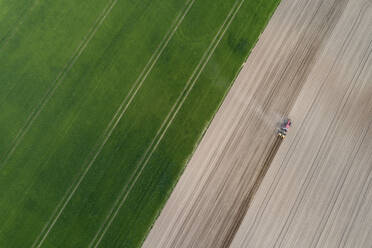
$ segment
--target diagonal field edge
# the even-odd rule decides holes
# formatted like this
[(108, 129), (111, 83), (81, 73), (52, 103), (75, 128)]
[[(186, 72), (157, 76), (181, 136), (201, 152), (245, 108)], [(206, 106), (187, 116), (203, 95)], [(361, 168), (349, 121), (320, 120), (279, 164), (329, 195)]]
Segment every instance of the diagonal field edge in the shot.
[[(176, 17), (176, 21), (172, 23), (171, 29), (167, 32), (162, 41), (154, 53), (138, 78), (132, 87), (130, 91), (122, 102), (115, 114), (103, 133), (102, 137), (103, 141), (102, 143), (97, 143), (96, 145), (97, 151), (91, 156), (93, 156), (91, 160), (86, 160), (85, 164), (90, 161), (88, 165), (81, 176), (79, 177), (77, 182), (75, 181), (68, 189), (63, 197), (61, 201), (53, 212), (51, 217), (46, 224), (37, 238), (34, 242), (32, 247), (40, 247), (53, 227), (56, 222), (66, 206), (69, 202), (79, 186), (105, 145), (109, 138), (134, 98), (140, 88), (160, 56), (166, 47), (186, 15), (193, 4), (195, 0), (188, 0), (185, 7), (181, 13)], [(41, 240), (42, 233), (44, 233), (46, 229), (48, 229)]]
[(7, 163), (14, 152), (24, 137), (45, 106), (53, 96), (56, 90), (62, 82), (66, 75), (71, 69), (74, 65), (98, 30), (117, 2), (117, 0), (111, 0), (98, 17), (93, 25), (90, 29), (87, 34), (80, 43), (73, 55), (63, 68), (46, 93), (42, 99), (38, 104), (32, 111), (28, 117), (25, 124), (18, 132), (16, 136), (12, 142), (12, 146), (4, 157), (4, 158), (0, 163), (0, 170)]
[[(220, 36), (215, 44), (212, 43), (204, 55), (203, 58), (208, 55), (201, 68), (197, 68), (201, 65), (202, 59), (198, 66), (195, 70), (193, 74), (190, 78), (188, 83), (172, 108), (171, 112), (176, 108), (176, 111), (174, 112), (169, 120), (171, 114), (170, 112), (159, 129), (156, 136), (146, 151), (131, 178), (135, 177), (126, 194), (125, 191), (129, 185), (125, 185), (121, 193), (115, 203), (116, 205), (120, 199), (120, 203), (115, 210), (115, 205), (111, 210), (109, 214), (106, 218), (106, 220), (110, 217), (108, 224), (107, 224), (95, 245), (94, 245), (96, 237), (102, 229), (102, 225), (89, 247), (97, 247), (100, 243), (103, 237), (112, 223), (116, 217), (121, 208), (124, 204), (129, 194), (146, 166), (152, 155), (165, 135), (169, 127), (172, 123), (195, 84), (205, 67), (209, 61), (220, 41), (238, 12), (244, 1), (242, 0), (240, 3), (236, 2), (233, 7), (228, 16), (215, 37), (213, 41), (219, 36)], [(192, 80), (193, 76), (198, 70), (197, 76)], [(156, 138), (160, 133), (160, 137), (159, 137), (156, 142)], [(229, 20), (229, 18), (233, 12), (232, 16)], [(192, 81), (191, 85), (187, 85), (191, 82)], [(228, 20), (227, 26), (225, 25)], [(150, 150), (150, 152), (147, 157), (147, 155)], [(237, 4), (239, 6), (236, 8)], [(223, 30), (222, 34), (220, 32)], [(209, 49), (212, 47), (211, 51)], [(166, 127), (163, 129), (164, 125)], [(157, 143), (153, 146), (155, 142)], [(124, 197), (122, 195), (125, 193)]]
[[(217, 38), (219, 33), (220, 33), (222, 26), (203, 55), (197, 66), (194, 70), (192, 74), (189, 78), (186, 84), (186, 85), (180, 95), (176, 100), (176, 104), (174, 104), (161, 125), (149, 146), (146, 150), (141, 159), (139, 163), (140, 164), (142, 164), (150, 149), (158, 138), (157, 138), (160, 134), (167, 122), (170, 116), (174, 111), (175, 107), (179, 104), (178, 103), (181, 99), (182, 95), (184, 95), (191, 81), (194, 77), (201, 65), (207, 55), (208, 55), (211, 48)], [(101, 231), (103, 227), (114, 210), (112, 208), (107, 216), (103, 224), (100, 228), (98, 232), (97, 232), (90, 245), (91, 247), (94, 242), (97, 237), (97, 236)], [(126, 188), (128, 187), (129, 183), (124, 186), (124, 188), (119, 195), (114, 204), (115, 207), (118, 204), (120, 199), (125, 192)], [(138, 170), (138, 166), (137, 166), (134, 172), (131, 176), (129, 181), (131, 181)], [(231, 15), (229, 12), (229, 16)]]

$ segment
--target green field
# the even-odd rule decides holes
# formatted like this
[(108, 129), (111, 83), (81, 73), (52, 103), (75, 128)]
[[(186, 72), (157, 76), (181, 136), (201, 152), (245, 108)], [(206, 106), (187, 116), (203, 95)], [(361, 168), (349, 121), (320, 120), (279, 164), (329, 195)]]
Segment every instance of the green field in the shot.
[(141, 1), (123, 0), (88, 0), (84, 1), (68, 0), (0, 0), (0, 241), (0, 247), (12, 248), (37, 247), (139, 247), (154, 222), (202, 135), (221, 103), (243, 63), (280, 0), (145, 0)]

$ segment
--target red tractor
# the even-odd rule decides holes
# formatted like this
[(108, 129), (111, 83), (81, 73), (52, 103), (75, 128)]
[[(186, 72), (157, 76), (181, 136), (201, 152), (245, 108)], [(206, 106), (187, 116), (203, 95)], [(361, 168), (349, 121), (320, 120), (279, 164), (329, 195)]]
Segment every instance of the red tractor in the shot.
[(283, 140), (284, 139), (290, 126), (291, 126), (291, 121), (289, 118), (285, 120), (282, 124), (278, 131), (279, 138), (280, 136)]

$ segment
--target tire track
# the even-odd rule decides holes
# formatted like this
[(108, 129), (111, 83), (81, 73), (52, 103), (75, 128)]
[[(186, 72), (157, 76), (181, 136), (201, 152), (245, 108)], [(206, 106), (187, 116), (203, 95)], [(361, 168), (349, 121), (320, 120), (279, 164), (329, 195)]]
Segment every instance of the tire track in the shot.
[[(264, 98), (265, 100), (263, 106), (263, 112), (259, 118), (262, 118), (264, 112), (268, 112), (269, 108), (274, 104), (273, 100), (278, 98), (278, 94), (276, 89), (278, 88), (280, 84), (279, 82), (290, 81), (292, 85), (294, 81), (298, 82), (297, 86), (290, 98), (296, 98), (299, 92), (302, 87), (302, 83), (305, 77), (309, 71), (311, 67), (311, 63), (314, 59), (317, 54), (318, 49), (314, 49), (314, 47), (319, 47), (324, 39), (324, 33), (320, 32), (320, 35), (312, 39), (305, 47), (305, 51), (308, 51), (304, 54), (292, 54), (289, 60), (291, 64), (298, 60), (298, 56), (304, 59), (301, 63), (298, 67), (295, 75), (301, 75), (298, 77), (289, 78), (287, 81), (284, 76), (289, 67), (289, 64), (285, 67), (281, 77), (276, 83), (273, 88), (269, 87), (270, 90), (268, 95)], [(225, 226), (227, 226), (231, 223), (231, 219), (226, 219), (224, 224), (221, 224), (219, 233), (229, 228)], [(321, 2), (315, 11), (314, 16), (316, 16), (321, 6)], [(298, 42), (294, 50), (299, 50), (300, 44), (304, 42)], [(243, 136), (249, 127), (245, 127), (243, 131), (239, 136)], [(255, 120), (252, 120), (253, 116), (248, 116), (251, 120), (245, 122), (248, 123), (255, 122)], [(239, 146), (241, 139), (234, 142), (236, 146)], [(192, 209), (188, 215), (195, 215), (195, 213)], [(305, 39), (307, 32), (300, 39), (300, 41)], [(260, 91), (265, 91), (266, 86), (262, 86)], [(268, 77), (267, 83), (274, 81), (269, 78)], [(218, 241), (215, 240), (214, 245), (216, 247)], [(234, 207), (231, 208), (229, 212), (234, 211)], [(328, 29), (324, 27), (323, 31), (328, 31)], [(227, 241), (222, 241), (226, 243), (225, 244), (229, 242), (229, 238)], [(289, 104), (285, 104), (287, 110)], [(195, 210), (200, 207), (195, 206), (194, 210)], [(240, 201), (235, 204), (238, 205), (241, 203)], [(328, 28), (333, 28), (331, 24)], [(231, 227), (234, 228), (234, 222)], [(257, 125), (252, 126), (259, 126), (259, 122)], [(311, 18), (312, 21), (315, 18)], [(315, 42), (318, 45), (314, 45)], [(258, 92), (256, 95), (259, 96)], [(239, 225), (239, 222), (236, 224)], [(288, 112), (289, 110), (285, 111)], [(200, 211), (196, 212), (199, 213)]]
[[(345, 181), (349, 174), (352, 166), (355, 160), (364, 141), (370, 127), (371, 122), (366, 129), (362, 131), (360, 136), (357, 142), (353, 148), (353, 150), (348, 157), (348, 161), (345, 163), (351, 165), (344, 167), (340, 176), (337, 182), (335, 189), (330, 198), (331, 199), (323, 215), (319, 224), (316, 229), (317, 230), (312, 241), (310, 246), (314, 248), (318, 246), (320, 239), (321, 235), (323, 232), (329, 220), (331, 213), (335, 206), (340, 196), (340, 193), (344, 187)], [(359, 89), (351, 89), (354, 90), (358, 90), (365, 89), (362, 84)], [(368, 109), (370, 110), (366, 112), (370, 115), (372, 114), (372, 109)], [(357, 88), (358, 84), (354, 87)], [(372, 106), (370, 103), (369, 106)], [(372, 103), (372, 101), (369, 102)]]
[[(184, 218), (183, 224), (181, 225), (181, 229), (178, 229), (178, 234), (174, 235), (170, 235), (174, 237), (175, 236), (180, 237), (181, 235), (181, 233), (188, 232), (187, 229), (185, 232), (184, 225), (185, 227), (190, 220), (190, 214), (191, 216), (196, 208), (196, 207), (189, 211), (188, 213), (188, 217)], [(177, 247), (176, 242), (180, 243), (184, 242), (182, 238), (179, 238), (179, 240), (174, 239), (172, 243), (170, 244), (169, 245), (170, 238), (169, 241), (163, 246), (166, 247)], [(199, 193), (196, 200), (192, 200), (193, 203), (194, 202), (199, 202), (201, 196)], [(211, 178), (214, 171), (218, 168), (214, 167), (212, 173), (207, 177), (210, 178)], [(204, 183), (206, 184), (203, 184), (203, 189), (200, 191), (204, 191), (204, 189), (207, 185), (208, 183)], [(231, 138), (228, 142), (229, 145), (232, 141), (232, 139)], [(177, 230), (176, 229), (172, 229), (171, 233), (172, 233)], [(189, 201), (189, 205), (194, 204)], [(225, 149), (224, 148), (222, 152), (224, 152), (227, 150)], [(207, 179), (207, 182), (210, 180), (208, 179)], [(213, 157), (209, 158), (212, 159), (212, 158)], [(229, 146), (228, 144), (227, 146)], [(220, 164), (219, 162), (218, 164)]]
[(212, 56), (216, 48), (238, 12), (244, 0), (240, 2), (236, 2), (205, 53), (204, 53), (202, 58), (190, 77), (184, 88), (159, 129), (157, 133), (138, 164), (135, 169), (135, 171), (132, 175), (129, 181), (133, 183), (125, 185), (119, 196), (116, 200), (113, 207), (110, 211), (103, 224), (99, 229), (89, 246), (90, 247), (97, 247), (119, 212), (121, 208), (124, 204), (128, 196), (153, 154), (162, 140), (173, 121), (193, 88), (199, 77)]
[(300, 187), (300, 190), (293, 205), (282, 229), (280, 233), (275, 242), (274, 247), (282, 247), (283, 242), (292, 222), (293, 221), (304, 198), (304, 194), (307, 190), (309, 185), (313, 178), (319, 172), (320, 162), (322, 155), (328, 151), (330, 145), (333, 141), (335, 137), (335, 132), (339, 124), (337, 123), (340, 115), (346, 104), (349, 99), (352, 90), (356, 81), (364, 67), (368, 58), (369, 54), (365, 54), (365, 55), (358, 68), (362, 68), (357, 71), (352, 80), (355, 83), (350, 83), (347, 91), (342, 98), (341, 104), (339, 106), (336, 111), (336, 113), (332, 119), (323, 138), (320, 146), (317, 152), (316, 157), (310, 169), (306, 174), (305, 181)]
[(337, 202), (339, 200), (341, 191), (344, 189), (345, 185), (345, 179), (348, 177), (351, 170), (351, 166), (355, 160), (355, 159), (358, 154), (362, 144), (363, 143), (368, 130), (367, 129), (365, 133), (363, 136), (356, 146), (355, 146), (353, 151), (350, 157), (352, 157), (350, 163), (346, 163), (351, 165), (349, 166), (344, 167), (340, 177), (338, 178), (336, 186), (334, 191), (332, 194), (329, 204), (328, 204), (324, 214), (322, 215), (321, 220), (316, 230), (317, 230), (312, 240), (310, 247), (318, 247), (319, 242), (322, 234), (323, 233), (326, 226), (329, 221), (331, 214), (331, 213), (334, 209)]
[[(202, 178), (201, 189), (194, 190), (194, 180), (192, 180), (191, 190), (185, 189), (185, 181), (191, 181), (188, 177), (194, 173), (199, 173), (196, 169), (196, 163), (192, 163), (193, 169), (188, 176), (182, 183), (182, 190), (177, 191), (177, 198), (170, 198), (172, 203), (167, 206), (179, 206), (175, 203), (181, 193), (186, 192), (191, 195), (195, 192), (195, 196), (187, 197), (194, 202), (179, 203), (186, 211), (183, 212), (167, 209), (166, 217), (160, 216), (161, 220), (157, 223), (161, 225), (154, 228), (148, 239), (147, 246), (151, 248), (151, 242), (158, 247), (222, 247), (230, 242), (226, 242), (220, 246), (217, 240), (226, 233), (229, 228), (229, 224), (234, 223), (235, 211), (239, 216), (239, 205), (250, 190), (250, 184), (243, 181), (254, 180), (248, 173), (255, 170), (257, 161), (262, 164), (262, 158), (258, 158), (258, 154), (247, 158), (244, 162), (249, 169), (245, 172), (239, 159), (244, 159), (244, 153), (255, 154), (258, 148), (254, 151), (253, 145), (244, 144), (242, 140), (249, 138), (238, 137), (229, 133), (226, 139), (232, 139), (224, 150), (217, 153), (218, 159), (212, 158), (214, 164), (210, 165), (201, 160), (202, 155), (197, 154), (197, 161), (207, 168), (212, 167), (211, 171), (219, 170), (211, 176), (207, 175)], [(291, 54), (283, 56), (282, 62), (278, 59), (275, 64), (285, 64), (279, 67), (279, 72), (273, 71), (269, 77), (266, 73), (259, 78), (261, 83), (259, 89), (263, 94), (253, 94), (252, 102), (256, 101), (263, 104), (262, 112), (269, 112), (273, 109), (281, 111), (285, 109), (284, 113), (288, 113), (301, 89), (301, 86), (311, 72), (317, 60), (322, 53), (349, 1), (331, 1), (327, 3), (320, 1), (301, 1), (305, 4), (309, 4), (309, 8), (300, 9), (295, 13), (306, 11), (311, 7), (312, 11), (299, 20), (295, 18), (292, 23), (299, 24), (291, 29), (300, 30), (299, 34), (295, 36), (295, 41), (299, 43), (286, 46)], [(252, 119), (253, 115), (259, 120), (265, 116), (260, 113), (253, 113), (249, 116), (245, 116), (240, 124), (239, 131), (233, 132), (239, 136), (249, 136), (247, 128), (254, 129), (254, 133), (263, 133), (260, 123)], [(241, 152), (234, 152), (233, 150), (244, 147)], [(256, 140), (251, 138), (250, 142), (254, 144)], [(231, 170), (235, 171), (233, 176), (230, 176)], [(294, 49), (296, 54), (292, 54), (292, 46)], [(171, 220), (171, 225), (164, 222)], [(271, 67), (264, 71), (270, 72)], [(277, 90), (271, 88), (274, 84)], [(225, 165), (229, 169), (222, 169)], [(230, 183), (225, 182), (232, 178)], [(285, 70), (288, 61), (290, 63)], [(225, 111), (231, 110), (226, 107)], [(228, 114), (224, 115), (228, 119)], [(236, 193), (237, 189), (241, 191)], [(213, 245), (209, 246), (212, 241)], [(222, 165), (217, 161), (221, 161)]]
[[(244, 92), (238, 94), (243, 86), (231, 88), (234, 94), (230, 94), (225, 105), (219, 111), (223, 113), (217, 119), (218, 125), (211, 125), (212, 131), (206, 134), (205, 138), (206, 142), (201, 142), (201, 147), (194, 155), (188, 166), (193, 169), (184, 171), (184, 176), (180, 180), (179, 186), (172, 194), (166, 206), (147, 239), (144, 247), (224, 247), (228, 242), (219, 246), (217, 239), (220, 239), (229, 228), (229, 222), (234, 223), (235, 212), (244, 198), (251, 188), (247, 188), (254, 179), (249, 173), (255, 173), (257, 161), (262, 164), (261, 151), (266, 149), (254, 149), (254, 145), (247, 144), (261, 142), (264, 148), (268, 140), (273, 138), (263, 132), (259, 122), (255, 121), (250, 115), (239, 118), (248, 106), (241, 110), (235, 110), (243, 107)], [(281, 113), (283, 106), (291, 106), (295, 101), (289, 101), (292, 95), (297, 95), (300, 89), (296, 88), (302, 81), (306, 81), (311, 90), (311, 95), (301, 95), (298, 101), (306, 103), (306, 112), (300, 115), (312, 121), (318, 116), (318, 109), (314, 105), (314, 96), (323, 103), (324, 95), (321, 90), (327, 91), (331, 89), (332, 93), (337, 94), (337, 99), (330, 98), (332, 105), (332, 116), (327, 115), (327, 125), (320, 126), (321, 136), (317, 139), (316, 144), (321, 143), (321, 139), (326, 135), (331, 138), (332, 131), (325, 133), (326, 129), (334, 116), (333, 110), (338, 108), (337, 104), (342, 98), (345, 92), (339, 90), (346, 91), (353, 73), (363, 55), (361, 49), (353, 56), (351, 51), (344, 54), (346, 49), (352, 49), (356, 48), (355, 44), (367, 46), (365, 38), (361, 41), (354, 38), (350, 41), (346, 34), (355, 34), (352, 26), (360, 8), (351, 7), (352, 3), (348, 1), (298, 1), (311, 6), (306, 9), (297, 8), (293, 17), (299, 12), (306, 11), (304, 20), (292, 19), (290, 24), (292, 24), (288, 45), (284, 46), (290, 54), (283, 53), (282, 59), (276, 59), (273, 67), (277, 64), (284, 64), (278, 67), (280, 72), (271, 72), (270, 65), (266, 66), (265, 70), (261, 69), (263, 75), (258, 78), (260, 85), (266, 84), (268, 88), (260, 87), (262, 92), (261, 96), (262, 100), (253, 98), (259, 94), (253, 94), (252, 104), (258, 105), (259, 109), (252, 109), (252, 114), (258, 119), (263, 117), (260, 112), (263, 108), (258, 104), (263, 103), (274, 106), (277, 104), (282, 107), (273, 107)], [(235, 247), (271, 247), (283, 223), (273, 223), (273, 227), (269, 226), (271, 222), (266, 222), (264, 226), (267, 230), (263, 229), (255, 232), (257, 236), (247, 244)], [(285, 242), (293, 235), (290, 231), (285, 238), (284, 243), (290, 247), (295, 247), (296, 242), (301, 240), (300, 236), (293, 236), (293, 243)], [(291, 68), (283, 72), (288, 59), (292, 54), (292, 48), (298, 49), (297, 55), (293, 57)], [(270, 91), (272, 86), (281, 77), (281, 73), (290, 74), (281, 79), (283, 83), (277, 89), (281, 92)], [(292, 148), (301, 146), (303, 135), (296, 133), (296, 138), (293, 144), (288, 144)], [(244, 120), (239, 126), (226, 128), (221, 122), (232, 124), (240, 119)], [(312, 82), (307, 80), (306, 73), (318, 80), (316, 87), (310, 86)], [(272, 242), (264, 239), (266, 231), (275, 233)], [(257, 91), (253, 79), (247, 79), (248, 83), (253, 82), (245, 89)], [(331, 151), (327, 142), (321, 144), (325, 149), (323, 155), (318, 154), (318, 158), (322, 158), (327, 151)], [(306, 123), (302, 120), (300, 124), (305, 128), (310, 127), (315, 135), (317, 130), (312, 128), (311, 123)], [(338, 88), (337, 82), (329, 85), (331, 79), (336, 79), (342, 81), (342, 89)], [(226, 133), (225, 139), (212, 137), (219, 131)], [(345, 80), (336, 74), (339, 70), (346, 73), (350, 73)], [(295, 230), (301, 223), (295, 219), (289, 230)], [(336, 180), (340, 179), (340, 172), (344, 177), (346, 170), (332, 173), (337, 175)], [(341, 121), (349, 107), (348, 104), (339, 116)], [(316, 154), (318, 146), (310, 151), (312, 160)], [(289, 212), (292, 202), (287, 202), (282, 198)], [(354, 90), (349, 102), (360, 88), (358, 85)], [(347, 24), (347, 30), (341, 30), (340, 24)], [(347, 135), (356, 131), (354, 126), (351, 130), (347, 129)], [(301, 169), (302, 174), (308, 173), (308, 167)], [(295, 198), (299, 189), (295, 188), (292, 198)], [(255, 72), (258, 66), (252, 63), (252, 71)], [(255, 137), (258, 133), (266, 138), (259, 139)], [(348, 67), (347, 60), (352, 59), (353, 64)], [(308, 225), (304, 229), (297, 232), (306, 233)], [(355, 42), (353, 46), (347, 46), (349, 41)], [(318, 178), (313, 177), (312, 183), (318, 182)], [(297, 41), (304, 43), (300, 46), (295, 46)], [(289, 180), (297, 174), (291, 172)], [(276, 46), (274, 52), (281, 46), (282, 42)], [(306, 68), (308, 63), (312, 63), (313, 67)], [(363, 31), (369, 31), (364, 23)], [(251, 94), (249, 92), (247, 102), (251, 100)], [(310, 154), (303, 150), (304, 157)], [(255, 240), (260, 240), (260, 245), (256, 245)], [(283, 32), (284, 28), (279, 28), (277, 32)], [(259, 57), (263, 53), (251, 54)], [(272, 57), (261, 59), (272, 61)], [(299, 23), (299, 26), (293, 27), (293, 23)], [(341, 57), (344, 61), (335, 62)], [(260, 65), (261, 60), (253, 61)], [(332, 67), (332, 73), (328, 72), (329, 67)], [(330, 80), (325, 84), (324, 77)], [(216, 142), (221, 144), (212, 145), (212, 141)], [(337, 134), (341, 133), (339, 124)], [(312, 15), (317, 8), (318, 14)], [(282, 154), (288, 160), (289, 155)], [(361, 34), (359, 27), (356, 34)], [(322, 74), (317, 76), (317, 69)], [(234, 121), (228, 120), (229, 117), (233, 117)], [(300, 167), (302, 161), (297, 159)], [(291, 90), (287, 95), (282, 93)], [(326, 60), (319, 64), (318, 60)], [(357, 147), (354, 147), (353, 155), (356, 151)], [(195, 174), (198, 179), (191, 178)], [(279, 204), (277, 209), (283, 210)], [(333, 6), (340, 3), (341, 7)], [(349, 19), (349, 13), (354, 17)], [(308, 57), (313, 55), (313, 61)], [(246, 131), (247, 125), (251, 131)], [(333, 46), (331, 42), (337, 40)], [(233, 97), (240, 97), (233, 101)], [(345, 142), (351, 143), (349, 138)], [(218, 158), (211, 158), (214, 154)], [(341, 52), (338, 50), (344, 45)], [(312, 231), (317, 226), (312, 226)], [(299, 74), (305, 74), (302, 78)], [(321, 68), (315, 67), (320, 64)], [(268, 72), (273, 75), (267, 76)], [(224, 145), (227, 140), (228, 146)], [(203, 158), (206, 153), (207, 159)], [(335, 61), (335, 54), (338, 58)], [(320, 103), (315, 101), (315, 105)], [(269, 107), (269, 112), (273, 108)], [(308, 114), (309, 109), (312, 114)], [(353, 158), (349, 156), (349, 161)], [(281, 165), (281, 169), (286, 165)], [(300, 180), (301, 185), (304, 180)], [(333, 106), (336, 99), (337, 103)], [(318, 7), (319, 3), (323, 4)], [(263, 116), (267, 117), (267, 113)]]
[(25, 135), (28, 131), (43, 109), (49, 101), (53, 96), (55, 92), (62, 82), (67, 74), (71, 69), (84, 51), (88, 44), (94, 36), (104, 21), (116, 4), (118, 0), (111, 0), (98, 17), (86, 36), (83, 39), (78, 46), (73, 55), (63, 68), (51, 85), (51, 86), (41, 100), (32, 111), (27, 118), (25, 124), (18, 132), (12, 143), (11, 147), (8, 151), (3, 157), (5, 158), (0, 161), (0, 169), (5, 166)]
[(344, 230), (343, 233), (342, 237), (338, 243), (337, 247), (342, 248), (344, 248), (346, 245), (352, 229), (358, 216), (360, 215), (360, 211), (365, 203), (366, 196), (372, 187), (372, 170), (370, 169), (365, 181), (363, 185), (362, 191), (358, 198), (358, 200), (356, 204), (356, 207), (353, 212), (353, 215), (350, 222)]
[[(292, 143), (278, 171), (275, 175), (272, 183), (269, 188), (268, 193), (262, 203), (259, 207), (259, 211), (255, 216), (252, 224), (247, 232), (244, 242), (245, 244), (250, 238), (251, 240), (254, 233), (254, 228), (261, 220), (263, 215), (266, 210), (268, 204), (273, 196), (274, 190), (277, 186), (281, 177), (289, 161), (294, 154), (290, 150), (294, 150), (300, 140), (301, 133), (297, 133), (293, 140), (298, 141), (293, 143)], [(308, 122), (310, 117), (313, 113), (315, 111), (314, 108), (320, 96), (320, 94), (323, 90), (329, 77), (335, 66), (337, 61), (341, 60), (341, 58), (345, 52), (351, 42), (354, 33), (355, 33), (358, 22), (357, 19), (348, 33), (347, 37), (343, 43), (342, 47), (336, 56), (331, 66), (331, 69), (329, 70), (325, 79), (318, 90), (314, 99), (311, 104), (310, 109), (307, 113), (304, 120), (298, 128), (302, 130)]]
[[(197, 200), (194, 199), (190, 199), (183, 207), (183, 211), (180, 211), (177, 216), (179, 216), (177, 218), (173, 219), (173, 223), (172, 226), (177, 222), (176, 220), (180, 219), (180, 213), (186, 211), (186, 209), (196, 201), (196, 202), (200, 201), (199, 196)], [(225, 147), (221, 149), (223, 153), (227, 148), (231, 146), (232, 139), (228, 139), (230, 140), (223, 146)], [(208, 164), (212, 163), (211, 161), (216, 157), (217, 151), (216, 149), (211, 157), (210, 155), (209, 157)], [(212, 172), (209, 174), (208, 178), (212, 178), (215, 173), (218, 166), (213, 168)], [(195, 189), (199, 188), (202, 183), (202, 180), (199, 180)], [(171, 233), (170, 231), (170, 236), (175, 236), (172, 234), (175, 229), (170, 227)], [(238, 123), (241, 122), (244, 115), (245, 116), (247, 115), (243, 114), (240, 119), (241, 120), (236, 122)], [(237, 137), (236, 136), (237, 130), (234, 128), (234, 134), (236, 134), (231, 136)], [(195, 193), (189, 195), (193, 198), (196, 198), (192, 196), (198, 195)], [(204, 184), (203, 187), (202, 192), (205, 190), (206, 184)], [(160, 243), (163, 243), (165, 236), (164, 236)], [(250, 99), (250, 102), (254, 101), (256, 99)], [(249, 112), (248, 108), (245, 112), (245, 113)], [(166, 247), (170, 246), (168, 245), (170, 244), (165, 244)], [(220, 165), (220, 162), (216, 163)], [(232, 81), (235, 81), (236, 77), (235, 79)], [(202, 173), (200, 174), (204, 174), (206, 173)], [(190, 218), (186, 218), (184, 219), (188, 219)], [(223, 157), (222, 155), (220, 158)], [(209, 181), (209, 179), (206, 180)], [(185, 225), (185, 224), (186, 223), (182, 224)], [(262, 62), (260, 65), (261, 66)]]
[[(233, 134), (229, 139), (222, 150), (222, 155), (218, 157), (216, 164), (212, 169), (209, 175), (207, 176), (206, 183), (204, 183), (200, 192), (205, 192), (208, 185), (211, 180), (214, 176), (221, 164), (225, 153), (232, 144), (234, 140), (234, 137), (237, 137), (240, 129), (234, 129)], [(191, 220), (191, 215), (195, 214), (196, 207), (190, 210), (187, 215), (183, 220), (182, 228), (178, 230), (177, 235), (173, 233), (177, 231), (176, 228), (171, 229), (170, 236), (175, 237), (175, 236), (180, 237), (182, 233), (187, 233), (189, 229), (185, 230), (184, 227), (185, 225), (186, 227)], [(183, 207), (184, 211), (187, 209), (188, 205), (194, 205), (201, 200), (202, 195), (194, 193), (190, 196), (196, 196), (196, 199), (190, 199), (187, 204)], [(174, 247), (176, 246), (175, 242), (184, 242), (182, 238), (179, 240), (173, 240), (172, 244), (169, 245), (167, 242), (165, 245), (167, 247)], [(252, 109), (246, 109), (241, 117), (237, 123), (241, 122), (242, 119), (248, 116), (247, 113)], [(208, 161), (211, 161), (216, 155), (212, 155)], [(255, 100), (253, 95), (253, 98), (249, 101), (251, 102)], [(197, 185), (199, 185), (203, 182), (200, 180)], [(243, 133), (249, 128), (245, 127)], [(177, 218), (178, 220), (180, 217), (181, 211)], [(172, 222), (176, 224), (176, 221)], [(197, 188), (199, 187), (194, 187)], [(216, 150), (215, 153), (216, 154)]]
[[(85, 177), (88, 172), (110, 137), (112, 133), (121, 119), (149, 74), (164, 50), (189, 11), (195, 1), (196, 0), (187, 0), (184, 8), (172, 24), (170, 28), (148, 62), (124, 99), (115, 113), (113, 117), (103, 133), (102, 137), (99, 141), (103, 140), (102, 143), (97, 143), (91, 154), (92, 155), (91, 159), (87, 159), (85, 163), (89, 162), (82, 174), (67, 190), (61, 201), (53, 212), (51, 217), (46, 224), (32, 246), (32, 248), (36, 247), (39, 248), (42, 244), (67, 205)], [(42, 238), (40, 236), (46, 231)]]
[[(367, 170), (366, 176), (361, 178), (361, 181), (363, 181), (361, 189), (354, 204), (352, 206), (350, 211), (351, 217), (349, 224), (345, 225), (342, 229), (342, 235), (340, 235), (341, 238), (337, 240), (337, 245), (334, 247), (344, 247), (340, 244), (349, 238), (345, 237), (347, 231), (346, 230), (350, 231), (350, 227), (354, 224), (356, 216), (358, 215), (361, 208), (364, 203), (369, 186), (368, 185), (369, 179), (372, 171), (372, 167)], [(321, 237), (317, 237), (313, 239), (312, 244), (316, 238), (316, 244), (311, 247), (318, 247), (322, 237), (328, 238), (331, 231), (329, 228), (328, 230), (324, 228), (322, 229), (327, 231), (318, 235)], [(338, 207), (331, 211), (335, 213), (342, 211), (341, 208), (342, 203), (346, 200), (349, 201), (349, 199), (345, 199), (345, 196), (342, 196)], [(351, 177), (353, 178), (357, 176), (363, 171), (356, 169)], [(370, 122), (366, 130), (366, 135), (367, 137), (370, 130), (372, 122)], [(329, 218), (331, 216), (327, 216), (326, 224), (330, 223)], [(330, 226), (334, 226), (335, 218), (331, 222)], [(359, 150), (357, 156), (361, 155), (360, 148)], [(363, 141), (368, 141), (365, 137)], [(372, 114), (370, 110), (368, 114)], [(352, 164), (355, 162), (353, 161), (350, 163)], [(360, 145), (363, 146), (364, 144)]]
[(278, 136), (277, 137), (272, 146), (272, 147), (264, 160), (263, 166), (261, 167), (257, 177), (256, 178), (251, 189), (250, 188), (249, 192), (242, 202), (239, 207), (238, 213), (233, 217), (234, 219), (232, 227), (228, 231), (226, 236), (222, 242), (222, 247), (230, 247), (233, 239), (240, 226), (247, 211), (251, 204), (253, 198), (261, 184), (280, 146), (283, 140), (283, 139)]

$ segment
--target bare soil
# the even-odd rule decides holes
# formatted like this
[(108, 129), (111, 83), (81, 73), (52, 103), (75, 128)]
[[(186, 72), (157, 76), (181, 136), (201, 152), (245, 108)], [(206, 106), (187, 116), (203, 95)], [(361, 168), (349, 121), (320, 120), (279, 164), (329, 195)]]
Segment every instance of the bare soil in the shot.
[[(165, 247), (203, 247), (371, 247), (372, 241), (372, 128), (372, 59), (372, 2), (367, 0), (350, 1), (346, 0), (283, 0), (242, 69), (237, 79), (186, 168), (181, 178), (144, 244), (144, 248)], [(287, 115), (293, 119), (293, 127), (279, 148), (276, 131), (279, 124)]]

